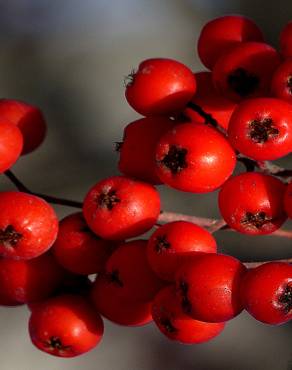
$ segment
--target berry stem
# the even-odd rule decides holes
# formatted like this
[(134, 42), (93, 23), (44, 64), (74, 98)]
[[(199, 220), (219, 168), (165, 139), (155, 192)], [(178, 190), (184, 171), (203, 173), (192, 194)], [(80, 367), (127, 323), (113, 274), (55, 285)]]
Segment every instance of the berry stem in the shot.
[(187, 105), (187, 107), (191, 109), (197, 113), (203, 118), (205, 119), (205, 123), (208, 124), (212, 125), (213, 127), (218, 128), (218, 123), (211, 115), (206, 112), (198, 105), (192, 102), (189, 102)]

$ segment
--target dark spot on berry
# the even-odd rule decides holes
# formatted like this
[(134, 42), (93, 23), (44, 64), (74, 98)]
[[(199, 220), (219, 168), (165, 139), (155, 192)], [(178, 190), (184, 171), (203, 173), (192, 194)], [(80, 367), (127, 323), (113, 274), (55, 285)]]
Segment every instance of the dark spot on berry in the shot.
[(290, 94), (292, 94), (292, 76), (290, 75), (287, 80), (287, 87)]
[(119, 271), (117, 270), (113, 270), (113, 271), (106, 274), (107, 278), (109, 282), (118, 285), (119, 287), (123, 287), (124, 285), (120, 277)]
[(251, 94), (255, 91), (259, 84), (259, 78), (255, 75), (247, 71), (243, 68), (242, 69), (241, 67), (236, 69), (228, 75), (227, 80), (228, 84), (231, 88), (234, 91), (241, 97), (246, 97)]
[(129, 75), (128, 73), (128, 75), (124, 77), (124, 87), (126, 87), (126, 88), (133, 85), (134, 83), (136, 73), (136, 69), (132, 69), (130, 73)]
[(0, 243), (4, 245), (6, 247), (13, 247), (17, 245), (18, 241), (22, 238), (22, 234), (17, 232), (12, 225), (8, 225), (5, 229), (0, 230)]
[(163, 327), (168, 333), (173, 334), (178, 332), (178, 329), (174, 327), (170, 319), (168, 318), (161, 318), (160, 321), (161, 326), (163, 326)]
[(172, 174), (176, 174), (182, 171), (183, 169), (187, 167), (186, 157), (187, 153), (187, 149), (176, 147), (178, 146), (172, 145), (169, 150), (168, 152), (161, 161), (162, 164), (170, 170)]
[(271, 222), (273, 220), (272, 218), (267, 216), (265, 212), (261, 211), (256, 213), (246, 212), (246, 213), (244, 217), (241, 221), (241, 224), (246, 225), (248, 225), (256, 227), (257, 229), (261, 229), (263, 225), (264, 225)]
[(189, 289), (188, 285), (185, 281), (181, 280), (179, 284), (179, 288), (181, 295), (182, 299), (181, 304), (182, 309), (186, 314), (190, 314), (192, 310), (192, 306), (188, 298), (188, 289)]
[(70, 346), (64, 346), (61, 341), (59, 337), (53, 336), (49, 338), (49, 340), (45, 342), (45, 345), (50, 348), (52, 349), (56, 349), (61, 351), (62, 350), (66, 350), (72, 347)]
[(114, 190), (110, 190), (110, 191), (102, 193), (98, 196), (97, 201), (98, 205), (103, 208), (105, 208), (109, 210), (112, 210), (116, 204), (121, 202), (121, 201), (116, 194), (116, 191)]
[(283, 308), (284, 312), (287, 314), (291, 311), (292, 307), (292, 286), (288, 285), (287, 285), (284, 291), (280, 296), (278, 299), (279, 302)]
[(161, 235), (156, 237), (155, 249), (158, 254), (159, 254), (165, 250), (170, 248), (171, 246), (171, 245), (168, 241), (166, 235)]
[(249, 125), (249, 135), (252, 140), (253, 141), (257, 143), (264, 143), (268, 141), (269, 139), (277, 137), (279, 135), (279, 131), (273, 124), (273, 120), (270, 118), (265, 118), (261, 120), (259, 119), (258, 119), (251, 121)]
[(115, 150), (116, 152), (120, 152), (122, 148), (123, 144), (123, 142), (115, 142)]

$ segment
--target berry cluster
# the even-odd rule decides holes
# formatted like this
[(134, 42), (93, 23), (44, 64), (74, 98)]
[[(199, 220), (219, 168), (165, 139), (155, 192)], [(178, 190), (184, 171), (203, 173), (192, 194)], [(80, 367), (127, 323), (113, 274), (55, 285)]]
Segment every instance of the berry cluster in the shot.
[[(242, 16), (225, 16), (213, 20), (204, 26), (198, 41), (198, 55), (209, 71), (194, 73), (186, 66), (174, 60), (160, 58), (144, 60), (127, 78), (126, 97), (129, 104), (144, 117), (126, 126), (122, 143), (117, 143), (121, 176), (114, 176), (101, 180), (89, 190), (82, 204), (33, 193), (20, 183), (9, 169), (21, 155), (36, 149), (45, 137), (46, 124), (40, 111), (33, 106), (13, 100), (0, 100), (0, 171), (10, 178), (20, 191), (0, 192), (0, 304), (7, 306), (26, 304), (30, 307), (29, 334), (36, 347), (54, 356), (71, 357), (87, 352), (98, 344), (103, 334), (103, 317), (119, 325), (138, 326), (154, 321), (160, 331), (172, 340), (189, 344), (205, 342), (217, 336), (224, 329), (225, 323), (235, 317), (244, 309), (259, 321), (275, 325), (284, 323), (292, 319), (292, 267), (289, 263), (277, 261), (250, 266), (233, 257), (217, 253), (216, 241), (209, 230), (180, 218), (167, 223), (161, 208), (160, 197), (155, 185), (164, 184), (184, 192), (203, 193), (219, 189), (218, 204), (224, 221), (219, 225), (245, 234), (258, 235), (275, 233), (288, 217), (292, 218), (292, 183), (287, 185), (285, 181), (292, 173), (288, 170), (266, 170), (269, 165), (266, 161), (280, 158), (292, 152), (292, 61), (292, 24), (288, 24), (281, 33), (279, 52), (264, 42), (262, 33), (252, 21)], [(53, 209), (46, 201), (79, 207), (83, 210), (69, 215), (59, 222)], [(243, 162), (248, 170), (232, 177), (237, 161)], [(154, 228), (148, 241), (140, 236)]]

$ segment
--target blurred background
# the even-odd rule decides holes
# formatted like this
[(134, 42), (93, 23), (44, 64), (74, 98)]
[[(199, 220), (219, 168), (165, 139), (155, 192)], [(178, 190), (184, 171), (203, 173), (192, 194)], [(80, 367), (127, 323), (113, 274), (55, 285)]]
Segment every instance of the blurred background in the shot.
[[(203, 25), (213, 17), (233, 13), (238, 13), (252, 17), (265, 32), (266, 40), (276, 46), (279, 32), (286, 22), (292, 19), (292, 0), (274, 2), (245, 0), (57, 0), (0, 0), (0, 96), (24, 100), (40, 107), (44, 112), (49, 128), (47, 139), (39, 150), (20, 159), (13, 171), (32, 189), (36, 191), (81, 200), (92, 185), (102, 178), (116, 173), (117, 155), (114, 150), (114, 143), (122, 138), (123, 126), (139, 117), (127, 104), (124, 97), (123, 78), (144, 59), (152, 57), (168, 57), (180, 60), (196, 71), (203, 70), (196, 54), (196, 40)], [(229, 323), (222, 335), (210, 343), (194, 346), (184, 346), (167, 341), (151, 324), (143, 328), (122, 328), (106, 322), (105, 336), (98, 348), (80, 358), (67, 360), (50, 357), (31, 346), (27, 330), (28, 312), (26, 308), (0, 309), (0, 336), (1, 370), (62, 370), (80, 368), (87, 370), (225, 370), (283, 370), (292, 369), (291, 324), (278, 327), (268, 327), (243, 314)], [(291, 257), (291, 241), (273, 237), (250, 238), (230, 233), (218, 232), (217, 237), (220, 250), (245, 260), (250, 260)], [(179, 193), (168, 188), (160, 188), (164, 209), (209, 217), (218, 217), (216, 193), (199, 196)], [(56, 206), (60, 218), (74, 210)], [(12, 185), (1, 177), (1, 190), (13, 189)], [(289, 157), (285, 162), (289, 168)]]

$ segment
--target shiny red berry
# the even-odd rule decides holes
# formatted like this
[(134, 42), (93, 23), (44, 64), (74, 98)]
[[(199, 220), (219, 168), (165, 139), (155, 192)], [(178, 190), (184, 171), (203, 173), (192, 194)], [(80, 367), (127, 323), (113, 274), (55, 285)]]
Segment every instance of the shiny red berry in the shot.
[(223, 185), (218, 197), (220, 213), (228, 225), (232, 228), (242, 233), (254, 235), (269, 234), (275, 231), (283, 224), (287, 217), (284, 211), (283, 199), (285, 191), (285, 185), (279, 180), (272, 176), (259, 173), (249, 173), (241, 174), (231, 178)]
[(84, 298), (70, 295), (63, 295), (48, 300), (39, 305), (34, 306), (29, 322), (29, 333), (33, 344), (41, 350), (55, 356), (64, 357), (74, 357), (82, 354), (94, 348), (101, 340), (103, 333), (103, 323), (101, 318), (90, 304)]
[(175, 122), (166, 117), (147, 117), (135, 121), (127, 125), (124, 131), (123, 143), (118, 143), (120, 156), (119, 163), (119, 168), (120, 172), (127, 176), (133, 177), (143, 181), (149, 182), (153, 184), (160, 184), (161, 182), (156, 174), (155, 151), (156, 145), (161, 136), (174, 126)]
[(23, 146), (23, 137), (19, 129), (14, 125), (8, 121), (0, 118), (0, 173), (4, 172), (14, 165), (14, 164), (18, 159), (21, 153)]
[(125, 300), (135, 302), (148, 302), (152, 300), (157, 292), (163, 285), (162, 281), (157, 277), (150, 267), (147, 258), (146, 252), (147, 244), (147, 240), (135, 240), (123, 244), (113, 253), (106, 263), (105, 276), (106, 277), (108, 286), (112, 288), (116, 296), (118, 296)]
[(221, 186), (229, 177), (232, 173), (234, 169), (236, 161), (235, 153), (226, 138), (214, 128), (202, 124), (186, 123), (177, 126), (164, 135), (158, 143), (156, 150), (157, 173), (163, 183), (179, 190), (197, 193), (210, 192)]
[(274, 160), (282, 157), (288, 154), (292, 151), (292, 105), (287, 102), (274, 98), (259, 98), (247, 100), (238, 105), (231, 117), (228, 129), (228, 137), (231, 144), (239, 151), (243, 154), (255, 160)]
[(160, 200), (159, 193), (152, 185), (121, 176), (115, 176), (104, 179), (93, 186), (86, 196), (83, 207), (83, 213), (86, 221), (92, 231), (101, 237), (107, 239), (118, 240), (125, 239), (140, 235), (152, 228), (156, 222), (160, 212)]
[(245, 42), (236, 46), (222, 55), (215, 65), (213, 72), (213, 80), (215, 85), (219, 92), (228, 98), (235, 101), (239, 101), (243, 99), (268, 95), (270, 88), (271, 79), (274, 72), (280, 63), (280, 57), (276, 50), (267, 44), (255, 42)]
[[(212, 78), (212, 72), (200, 72), (195, 74), (197, 85), (197, 90), (191, 102), (199, 106), (203, 111), (212, 116), (212, 118), (216, 120), (219, 125), (225, 129), (228, 129), (229, 122), (231, 115), (237, 104), (234, 102), (226, 98), (215, 89)], [(205, 123), (205, 119), (194, 110), (189, 107), (184, 110), (183, 114), (193, 121), (199, 123)]]
[(107, 319), (117, 324), (125, 326), (141, 326), (147, 324), (152, 321), (151, 310), (151, 302), (134, 302), (131, 300), (126, 299), (116, 294), (116, 289), (114, 285), (108, 284), (108, 280), (106, 276), (98, 276), (93, 286), (91, 294), (91, 298), (98, 312)]
[(286, 188), (286, 189), (284, 197), (284, 205), (285, 211), (289, 218), (292, 218), (292, 182), (290, 182)]
[(191, 318), (183, 312), (175, 293), (175, 288), (172, 286), (168, 286), (160, 291), (155, 298), (152, 307), (152, 313), (153, 319), (161, 332), (167, 337), (172, 340), (187, 344), (196, 344), (206, 342), (212, 339), (221, 333), (225, 325), (224, 323), (209, 323), (196, 320)]
[(271, 91), (272, 95), (280, 99), (286, 100), (287, 102), (292, 103), (292, 60), (288, 59), (281, 63), (279, 67), (274, 72), (271, 84)]
[(99, 237), (90, 230), (85, 221), (82, 213), (80, 212), (66, 217), (60, 222), (58, 236), (52, 248), (52, 250), (56, 258), (61, 265), (68, 270), (74, 273), (87, 275), (100, 272), (104, 269), (105, 263), (115, 247), (115, 243), (104, 240)]
[(23, 144), (22, 154), (26, 154), (36, 149), (43, 141), (45, 137), (46, 133), (46, 123), (42, 113), (38, 108), (34, 106), (17, 100), (7, 99), (0, 99), (0, 120), (7, 120), (14, 124), (18, 126), (22, 134), (24, 139)]
[(240, 298), (240, 282), (246, 271), (245, 266), (238, 260), (231, 256), (215, 254), (202, 254), (201, 256), (188, 262), (179, 269), (176, 276), (176, 285), (178, 292), (182, 309), (188, 315), (198, 320), (209, 322), (223, 322), (231, 319), (239, 314), (243, 308)]
[(229, 16), (218, 17), (208, 22), (203, 28), (200, 34), (198, 42), (198, 53), (202, 62), (208, 69), (212, 69), (220, 56), (239, 43), (246, 41), (263, 41), (263, 36), (261, 31), (255, 23), (250, 19), (240, 15), (227, 15)]
[(165, 280), (174, 281), (175, 275), (176, 272), (183, 263), (189, 260), (193, 255), (195, 258), (198, 252), (211, 253), (216, 253), (217, 249), (216, 242), (212, 235), (205, 229), (190, 222), (180, 221), (168, 223), (158, 228), (152, 235), (149, 240), (147, 247), (147, 255), (150, 266), (159, 277)]
[(146, 59), (139, 65), (138, 70), (134, 72), (129, 76), (125, 94), (128, 102), (137, 112), (145, 116), (165, 115), (169, 116), (181, 111), (191, 99), (196, 89), (196, 83), (195, 78), (191, 70), (183, 64), (175, 60), (163, 58)]
[(292, 57), (292, 22), (290, 21), (285, 25), (280, 34), (280, 51), (281, 53), (284, 58), (288, 58)]
[(292, 319), (292, 266), (286, 263), (278, 262), (270, 262), (259, 266), (253, 269), (249, 270), (242, 282), (241, 289), (241, 296), (245, 309), (256, 319), (267, 324), (278, 325), (286, 322)]
[(54, 210), (46, 201), (36, 196), (21, 192), (9, 191), (11, 192), (0, 192), (0, 256), (16, 259), (30, 259), (39, 256), (48, 250), (52, 245), (57, 237), (58, 227), (58, 220)]

